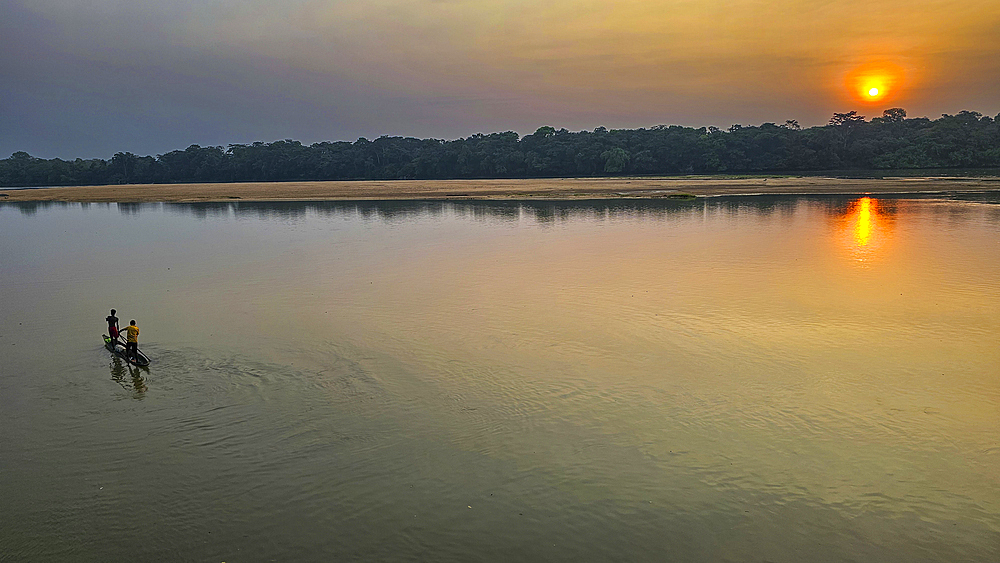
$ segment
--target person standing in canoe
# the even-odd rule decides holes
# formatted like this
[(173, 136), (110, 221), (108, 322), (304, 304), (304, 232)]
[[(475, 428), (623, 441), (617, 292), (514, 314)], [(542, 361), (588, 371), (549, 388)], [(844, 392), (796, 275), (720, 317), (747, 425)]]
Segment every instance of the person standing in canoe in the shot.
[(110, 312), (111, 314), (105, 319), (108, 323), (108, 327), (109, 335), (113, 342), (117, 342), (119, 338), (119, 334), (120, 330), (118, 325), (119, 321), (118, 317), (116, 315), (116, 310), (111, 308)]
[(127, 326), (125, 330), (127, 334), (126, 350), (125, 352), (126, 358), (132, 358), (136, 360), (138, 359), (138, 350), (137, 346), (139, 333), (139, 329), (136, 324), (136, 320), (131, 320), (129, 326)]

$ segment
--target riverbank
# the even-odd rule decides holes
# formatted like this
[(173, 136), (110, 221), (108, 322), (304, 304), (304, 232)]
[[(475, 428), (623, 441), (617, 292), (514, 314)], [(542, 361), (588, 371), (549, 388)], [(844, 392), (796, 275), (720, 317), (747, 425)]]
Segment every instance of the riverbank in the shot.
[(553, 199), (560, 200), (633, 198), (646, 199), (700, 196), (771, 194), (871, 194), (1000, 191), (1000, 178), (946, 178), (934, 177), (863, 179), (809, 177), (672, 177), (668, 178), (579, 178), (557, 179), (342, 181), (115, 185), (0, 190), (0, 201), (119, 202), (203, 202), (240, 200), (253, 201), (389, 200), (420, 199), (446, 199), (450, 200)]

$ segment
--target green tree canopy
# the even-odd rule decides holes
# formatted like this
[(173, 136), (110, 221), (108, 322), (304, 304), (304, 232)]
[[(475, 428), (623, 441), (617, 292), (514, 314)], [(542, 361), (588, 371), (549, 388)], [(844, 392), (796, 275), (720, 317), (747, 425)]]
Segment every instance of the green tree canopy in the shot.
[(119, 151), (109, 159), (39, 159), (21, 150), (0, 161), (0, 186), (46, 186), (127, 183), (169, 183), (318, 180), (571, 177), (628, 174), (647, 175), (780, 172), (864, 169), (1000, 167), (1000, 117), (990, 118), (971, 110), (934, 119), (908, 118), (903, 108), (890, 108), (869, 122), (855, 111), (834, 114), (827, 125), (802, 129), (793, 118), (782, 124), (734, 125), (725, 130), (714, 126), (698, 128), (664, 125), (635, 129), (604, 129), (574, 132), (545, 125), (524, 138), (511, 131), (450, 140), (382, 136), (374, 140), (324, 142), (306, 145), (292, 139), (206, 147), (196, 145), (155, 156), (141, 156)]

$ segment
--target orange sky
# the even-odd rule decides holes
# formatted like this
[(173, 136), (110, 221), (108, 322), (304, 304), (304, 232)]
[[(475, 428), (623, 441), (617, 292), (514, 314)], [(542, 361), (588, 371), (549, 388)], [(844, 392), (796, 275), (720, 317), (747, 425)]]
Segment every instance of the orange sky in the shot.
[[(740, 106), (812, 108), (821, 113), (806, 121), (817, 121), (836, 108), (857, 107), (857, 99), (844, 85), (845, 77), (855, 69), (876, 64), (896, 70), (893, 101), (914, 106), (980, 104), (997, 106), (1000, 63), (1000, 1), (972, 0), (967, 2), (915, 1), (726, 1), (630, 0), (611, 1), (557, 0), (543, 3), (519, 0), (487, 2), (460, 1), (365, 0), (342, 2), (305, 2), (280, 26), (247, 42), (258, 19), (235, 17), (224, 24), (226, 42), (276, 53), (303, 66), (323, 73), (333, 66), (357, 71), (374, 64), (381, 72), (371, 78), (389, 88), (410, 87), (445, 96), (457, 92), (483, 93), (504, 91), (544, 106), (572, 104), (586, 111), (624, 113), (615, 103), (624, 100), (644, 106), (641, 110), (656, 113), (657, 101), (666, 98), (685, 108), (711, 106), (736, 118)], [(294, 36), (329, 48), (304, 52), (287, 40)]]
[[(28, 96), (59, 85), (60, 62), (79, 73), (67, 87), (82, 91), (95, 107), (102, 104), (99, 81), (113, 75), (136, 92), (123, 101), (155, 129), (166, 128), (173, 149), (187, 131), (191, 142), (211, 143), (294, 138), (309, 141), (395, 134), (448, 137), (511, 129), (525, 133), (544, 123), (571, 129), (669, 124), (726, 126), (796, 119), (806, 126), (824, 123), (834, 111), (856, 110), (872, 118), (889, 106), (902, 106), (913, 116), (976, 110), (992, 115), (1000, 111), (1000, 2), (993, 0), (792, 1), (598, 0), (339, 0), (160, 2), (153, 6), (131, 0), (15, 0), (2, 30), (13, 34), (4, 47), (20, 56), (0, 68), (23, 79), (24, 91), (0, 93), (29, 109)], [(859, 88), (874, 68), (882, 92), (875, 99), (861, 94)], [(149, 145), (148, 138), (122, 125), (121, 141)], [(171, 130), (172, 112), (200, 118)], [(219, 97), (227, 97), (237, 108), (221, 107)], [(148, 118), (151, 104), (160, 120)], [(108, 94), (118, 105), (122, 96)]]

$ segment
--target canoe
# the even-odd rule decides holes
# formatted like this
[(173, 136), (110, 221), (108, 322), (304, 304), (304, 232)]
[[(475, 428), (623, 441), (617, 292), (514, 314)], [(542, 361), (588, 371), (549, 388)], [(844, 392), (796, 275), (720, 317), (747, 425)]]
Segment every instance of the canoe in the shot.
[(128, 363), (140, 367), (147, 367), (150, 363), (149, 358), (141, 351), (137, 349), (136, 358), (127, 357), (125, 351), (125, 345), (119, 341), (114, 341), (107, 335), (103, 335), (104, 342), (107, 349)]

